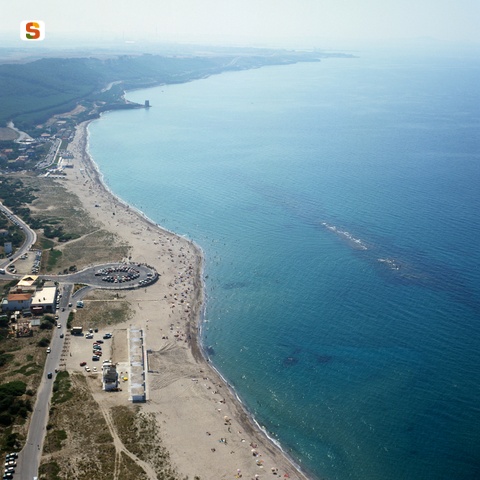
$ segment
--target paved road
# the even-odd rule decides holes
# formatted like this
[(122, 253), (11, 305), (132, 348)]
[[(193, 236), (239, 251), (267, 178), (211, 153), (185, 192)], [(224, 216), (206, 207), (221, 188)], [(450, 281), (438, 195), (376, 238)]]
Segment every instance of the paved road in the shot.
[(14, 213), (0, 202), (0, 211), (4, 213), (11, 221), (19, 226), (24, 232), (26, 238), (22, 246), (8, 259), (2, 260), (0, 264), (0, 268), (5, 268), (11, 263), (17, 260), (20, 256), (29, 251), (31, 247), (35, 244), (37, 237), (36, 233), (24, 222), (18, 217), (13, 214)]
[[(58, 312), (60, 328), (55, 327), (50, 345), (51, 353), (47, 355), (43, 377), (37, 392), (37, 397), (34, 409), (32, 414), (26, 443), (17, 460), (17, 468), (14, 477), (23, 480), (29, 480), (38, 475), (39, 462), (49, 417), (50, 401), (52, 393), (55, 376), (55, 369), (58, 369), (61, 363), (62, 351), (64, 347), (65, 338), (59, 338), (62, 333), (65, 335), (68, 316), (70, 312), (68, 308), (68, 304), (71, 298), (72, 285), (67, 285), (61, 289), (62, 296), (60, 300), (67, 308), (63, 311)], [(52, 379), (47, 378), (48, 372), (52, 372)]]

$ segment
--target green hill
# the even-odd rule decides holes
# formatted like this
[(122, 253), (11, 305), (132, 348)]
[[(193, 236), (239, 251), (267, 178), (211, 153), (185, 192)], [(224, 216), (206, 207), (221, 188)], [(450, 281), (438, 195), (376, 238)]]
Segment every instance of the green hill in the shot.
[[(105, 59), (93, 58), (48, 58), (22, 64), (0, 64), (0, 127), (12, 119), (18, 128), (29, 131), (36, 125), (44, 122), (54, 114), (67, 112), (80, 103), (88, 107), (90, 114), (97, 114), (103, 109), (125, 107), (125, 102), (122, 97), (124, 89), (137, 88), (169, 83), (179, 83), (228, 70), (239, 70), (269, 65), (318, 60), (319, 54), (295, 53), (281, 53), (256, 55), (188, 56), (159, 56), (155, 55), (119, 56)], [(101, 90), (112, 82), (120, 82), (107, 91)]]

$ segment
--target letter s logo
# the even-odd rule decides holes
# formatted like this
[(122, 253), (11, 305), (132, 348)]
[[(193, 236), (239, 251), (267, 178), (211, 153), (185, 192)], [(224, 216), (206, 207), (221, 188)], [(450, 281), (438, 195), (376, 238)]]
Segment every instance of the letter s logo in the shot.
[(23, 40), (29, 41), (32, 40), (43, 40), (45, 37), (45, 26), (44, 22), (40, 21), (21, 21), (20, 38)]
[(36, 22), (28, 22), (26, 25), (26, 38), (31, 40), (35, 40), (40, 38), (40, 25)]

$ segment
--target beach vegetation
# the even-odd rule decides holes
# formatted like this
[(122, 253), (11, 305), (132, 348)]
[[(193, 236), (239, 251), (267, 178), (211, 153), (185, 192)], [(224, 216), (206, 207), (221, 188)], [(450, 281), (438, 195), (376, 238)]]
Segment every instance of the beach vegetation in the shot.
[(51, 271), (56, 267), (60, 257), (62, 256), (62, 252), (58, 250), (56, 250), (52, 248), (52, 249), (46, 251), (43, 257), (42, 256), (42, 261), (46, 263), (46, 271)]
[(61, 371), (57, 373), (53, 386), (53, 391), (52, 404), (55, 404), (67, 402), (72, 397), (73, 393), (71, 389), (72, 385), (68, 371)]
[(117, 406), (111, 408), (111, 417), (114, 422), (115, 428), (122, 442), (129, 451), (142, 460), (152, 465), (158, 477), (167, 480), (179, 480), (178, 474), (172, 466), (169, 453), (162, 444), (159, 427), (154, 414), (142, 412), (138, 407)]
[(0, 425), (6, 427), (14, 423), (16, 417), (19, 416), (25, 419), (30, 409), (31, 411), (31, 406), (30, 402), (26, 403), (23, 399), (19, 398), (25, 394), (26, 390), (26, 383), (21, 381), (13, 381), (0, 385)]
[[(20, 366), (21, 367), (11, 372), (12, 375), (19, 374), (23, 375), (24, 376), (28, 376), (33, 375), (40, 372), (41, 370), (40, 366), (35, 362), (31, 362)], [(25, 393), (28, 395), (31, 390), (27, 390)]]
[(60, 471), (60, 467), (56, 461), (52, 460), (47, 463), (42, 463), (39, 468), (39, 472), (40, 478), (47, 478), (50, 480), (61, 480), (61, 477), (59, 475)]
[(2, 367), (6, 365), (11, 362), (14, 357), (14, 355), (2, 352), (0, 352), (0, 367)]
[(112, 478), (112, 472), (117, 471), (121, 473), (117, 478), (147, 478), (142, 469), (121, 455), (115, 448), (111, 429), (104, 416), (109, 413), (96, 402), (93, 397), (90, 385), (90, 380), (81, 373), (74, 373), (60, 372), (57, 376), (58, 385), (55, 389), (54, 395), (62, 395), (61, 400), (53, 403), (50, 410), (49, 425), (44, 445), (44, 453), (49, 455), (44, 457), (44, 462), (40, 467), (40, 472), (44, 472), (46, 478), (50, 478), (51, 463), (48, 459), (51, 453), (61, 453), (55, 456), (55, 474), (59, 478)]
[(44, 337), (39, 340), (37, 345), (42, 348), (48, 347), (49, 343), (50, 345), (50, 340), (47, 338)]
[(68, 316), (67, 323), (67, 328), (70, 329), (75, 318), (75, 313), (71, 311)]

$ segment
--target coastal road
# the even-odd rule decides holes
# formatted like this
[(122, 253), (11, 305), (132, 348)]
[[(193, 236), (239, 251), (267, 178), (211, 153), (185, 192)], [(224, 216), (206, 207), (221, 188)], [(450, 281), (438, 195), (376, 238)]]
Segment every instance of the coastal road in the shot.
[[(59, 317), (57, 322), (61, 328), (55, 327), (50, 345), (51, 353), (47, 355), (43, 377), (37, 392), (37, 397), (34, 409), (32, 413), (27, 439), (24, 448), (19, 454), (15, 478), (29, 480), (38, 475), (40, 456), (43, 449), (43, 444), (49, 417), (50, 401), (53, 389), (53, 385), (56, 374), (55, 370), (59, 368), (62, 362), (62, 354), (65, 355), (65, 338), (67, 331), (66, 325), (70, 309), (64, 308), (66, 310), (57, 312)], [(61, 304), (67, 306), (71, 299), (72, 285), (67, 285), (62, 290)], [(52, 378), (48, 379), (48, 373), (52, 373)], [(60, 338), (63, 333), (64, 337)]]
[(29, 251), (31, 247), (36, 243), (37, 237), (36, 233), (24, 222), (9, 209), (4, 205), (0, 202), (0, 211), (11, 221), (17, 225), (22, 229), (25, 235), (25, 240), (23, 244), (10, 258), (5, 260), (0, 263), (0, 268), (4, 268), (15, 261), (21, 256)]

